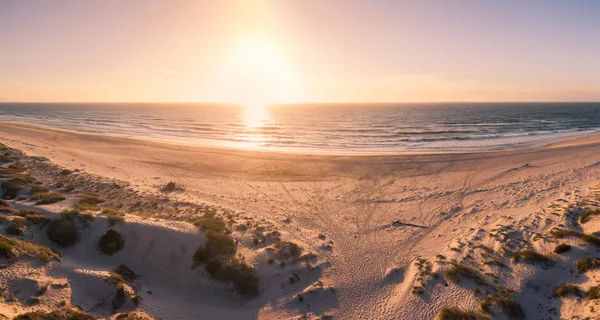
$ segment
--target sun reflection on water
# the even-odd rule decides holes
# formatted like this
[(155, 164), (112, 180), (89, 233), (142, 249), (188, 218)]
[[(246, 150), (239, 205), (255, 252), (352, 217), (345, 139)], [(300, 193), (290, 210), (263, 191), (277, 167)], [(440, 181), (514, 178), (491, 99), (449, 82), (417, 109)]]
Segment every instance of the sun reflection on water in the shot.
[(245, 106), (243, 110), (241, 110), (241, 121), (245, 128), (244, 132), (238, 136), (239, 139), (235, 146), (250, 149), (262, 149), (267, 147), (268, 142), (272, 140), (265, 128), (269, 127), (271, 123), (268, 109), (266, 105), (253, 105), (251, 106)]

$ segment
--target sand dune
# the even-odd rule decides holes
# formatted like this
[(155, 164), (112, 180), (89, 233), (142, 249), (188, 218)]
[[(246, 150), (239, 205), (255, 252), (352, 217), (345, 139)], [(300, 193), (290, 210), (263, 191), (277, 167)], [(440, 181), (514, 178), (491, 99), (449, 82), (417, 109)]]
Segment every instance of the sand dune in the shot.
[[(67, 199), (53, 205), (36, 205), (29, 200), (11, 200), (9, 204), (15, 209), (35, 208), (52, 219), (75, 204), (93, 188), (107, 200), (101, 207), (120, 206), (126, 214), (124, 222), (111, 227), (124, 235), (125, 247), (110, 257), (97, 251), (97, 241), (108, 229), (107, 216), (99, 211), (89, 227), (79, 229), (79, 243), (65, 249), (47, 240), (45, 226), (32, 226), (19, 238), (53, 248), (62, 254), (61, 261), (43, 265), (23, 258), (3, 270), (3, 285), (16, 297), (16, 301), (0, 301), (0, 313), (10, 316), (35, 309), (50, 310), (63, 300), (99, 318), (135, 310), (159, 319), (190, 319), (209, 318), (262, 319), (330, 316), (341, 319), (433, 319), (445, 307), (456, 307), (500, 319), (511, 312), (502, 308), (506, 301), (519, 301), (522, 314), (514, 310), (513, 319), (523, 315), (529, 319), (586, 317), (597, 301), (575, 296), (553, 297), (553, 290), (562, 283), (573, 283), (586, 293), (594, 284), (595, 269), (579, 275), (574, 262), (588, 255), (595, 257), (599, 249), (573, 235), (559, 239), (551, 234), (556, 229), (578, 230), (589, 235), (598, 231), (600, 220), (592, 214), (586, 223), (577, 222), (582, 211), (597, 208), (600, 169), (600, 139), (592, 137), (534, 149), (479, 153), (351, 156), (347, 155), (307, 155), (221, 149), (86, 134), (15, 123), (0, 123), (0, 142), (25, 153), (18, 159), (37, 180), (51, 187), (58, 182), (74, 186), (72, 191), (57, 188)], [(252, 298), (242, 297), (230, 286), (211, 279), (202, 268), (191, 269), (194, 252), (206, 242), (206, 231), (189, 224), (195, 218), (212, 212), (227, 221), (237, 245), (237, 253), (258, 270), (260, 294)], [(132, 290), (130, 299), (139, 294), (142, 300), (137, 306), (129, 299), (115, 310), (113, 303), (116, 283), (109, 281), (112, 268), (122, 262), (140, 276), (126, 285)], [(549, 256), (551, 263), (516, 261), (511, 257), (525, 249)], [(302, 250), (298, 257), (285, 260), (275, 255), (286, 240), (297, 244)], [(482, 278), (476, 281), (468, 276), (453, 282), (456, 266), (467, 267)], [(54, 284), (35, 306), (26, 303), (44, 283)], [(564, 242), (573, 246), (568, 254), (554, 254), (555, 245)], [(160, 191), (171, 180), (183, 189), (166, 195)], [(481, 302), (488, 302), (494, 315), (481, 311)], [(63, 168), (75, 172), (61, 176)]]

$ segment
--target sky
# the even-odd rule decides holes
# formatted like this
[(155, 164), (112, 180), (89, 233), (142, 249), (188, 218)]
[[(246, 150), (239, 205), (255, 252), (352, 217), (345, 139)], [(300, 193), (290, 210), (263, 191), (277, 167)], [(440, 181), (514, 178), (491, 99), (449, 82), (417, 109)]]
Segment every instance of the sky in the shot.
[(487, 101), (600, 101), (600, 1), (444, 0), (434, 1), (268, 0), (126, 0), (0, 0), (0, 101), (20, 102), (228, 102), (246, 104), (311, 102), (426, 102)]

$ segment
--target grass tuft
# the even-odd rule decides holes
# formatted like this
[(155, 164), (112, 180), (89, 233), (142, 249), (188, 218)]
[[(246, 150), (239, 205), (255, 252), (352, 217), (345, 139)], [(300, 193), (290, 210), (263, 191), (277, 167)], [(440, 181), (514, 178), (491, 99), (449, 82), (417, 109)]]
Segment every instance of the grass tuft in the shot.
[(557, 229), (559, 230), (554, 230), (550, 232), (551, 235), (559, 239), (561, 239), (567, 237), (576, 237), (588, 243), (596, 246), (600, 246), (600, 238), (596, 237), (596, 236), (583, 233), (575, 230), (569, 229)]
[(600, 266), (600, 260), (596, 258), (589, 257), (585, 257), (576, 261), (575, 264), (576, 268), (579, 273), (584, 273), (588, 271), (589, 270), (596, 268)]
[(554, 265), (554, 260), (548, 256), (540, 254), (533, 250), (528, 249), (518, 252), (514, 253), (512, 257), (512, 261), (517, 264), (521, 259), (527, 263), (533, 264), (536, 263), (542, 264), (548, 266)]
[(460, 264), (454, 264), (443, 272), (444, 276), (455, 283), (459, 283), (461, 280), (466, 279), (471, 280), (478, 284), (486, 284), (485, 280), (479, 272), (473, 268)]
[(488, 317), (478, 312), (474, 311), (465, 311), (456, 307), (446, 307), (439, 311), (436, 317), (437, 320), (488, 320)]
[(563, 297), (571, 295), (576, 295), (574, 296), (582, 297), (582, 292), (577, 286), (573, 284), (569, 284), (565, 283), (566, 284), (561, 284), (560, 286), (556, 287), (553, 293), (554, 298), (555, 297)]
[(47, 247), (38, 245), (33, 243), (4, 236), (0, 235), (0, 255), (9, 258), (13, 249), (23, 253), (31, 257), (36, 258), (40, 260), (45, 262), (49, 262), (54, 260), (58, 261), (60, 258), (59, 254)]
[(89, 193), (84, 195), (84, 196), (78, 203), (75, 207), (77, 209), (81, 211), (86, 211), (84, 210), (93, 211), (98, 211), (101, 209), (98, 205), (105, 202), (105, 200), (98, 195), (93, 193)]

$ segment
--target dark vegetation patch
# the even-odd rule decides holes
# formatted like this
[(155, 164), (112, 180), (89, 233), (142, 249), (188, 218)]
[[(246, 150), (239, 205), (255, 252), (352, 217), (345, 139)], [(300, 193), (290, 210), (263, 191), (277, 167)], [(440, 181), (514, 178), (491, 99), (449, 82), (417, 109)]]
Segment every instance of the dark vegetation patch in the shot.
[(75, 208), (81, 211), (89, 210), (90, 211), (98, 211), (101, 209), (98, 205), (105, 202), (105, 200), (97, 194), (95, 193), (88, 193), (84, 195), (84, 197), (76, 204)]
[(119, 264), (114, 268), (114, 272), (124, 278), (130, 281), (137, 279), (137, 276), (130, 268), (123, 264)]
[(486, 284), (485, 280), (482, 275), (478, 271), (471, 267), (462, 264), (458, 264), (454, 263), (454, 264), (443, 272), (443, 275), (448, 279), (453, 282), (458, 283), (465, 279), (470, 280), (478, 284)]
[(585, 223), (589, 221), (591, 217), (591, 216), (600, 215), (600, 209), (587, 209), (585, 210), (579, 214), (579, 222), (581, 223)]
[(572, 295), (579, 297), (583, 297), (583, 292), (577, 286), (573, 284), (569, 284), (565, 283), (566, 284), (562, 284), (555, 288), (553, 292), (553, 296), (556, 297), (564, 297)]
[(205, 270), (210, 277), (218, 281), (225, 283), (231, 283), (238, 292), (243, 295), (254, 296), (258, 295), (258, 276), (256, 268), (249, 264), (240, 256), (236, 256), (237, 249), (235, 240), (228, 234), (229, 230), (223, 230), (220, 232), (213, 230), (222, 230), (218, 224), (216, 229), (215, 224), (206, 224), (210, 229), (206, 229), (206, 241), (204, 245), (198, 249), (194, 255), (192, 269), (205, 263)]
[(41, 193), (46, 193), (50, 191), (51, 190), (47, 187), (42, 185), (33, 185), (35, 186), (31, 186), (30, 194), (33, 195)]
[(584, 241), (588, 243), (596, 246), (600, 246), (600, 239), (596, 236), (583, 233), (575, 230), (569, 229), (557, 229), (559, 230), (554, 230), (550, 232), (551, 235), (559, 239), (561, 239), (567, 237), (574, 237), (579, 238)]
[(554, 253), (560, 254), (566, 252), (570, 251), (572, 248), (570, 245), (562, 243), (563, 244), (556, 245), (558, 246), (554, 249)]
[(600, 259), (589, 257), (585, 257), (576, 261), (575, 264), (576, 268), (579, 273), (584, 273), (592, 269), (598, 268), (600, 265)]
[(53, 221), (52, 221), (48, 227), (47, 232), (48, 237), (50, 240), (63, 247), (72, 246), (78, 239), (78, 235), (77, 230), (75, 224), (72, 219), (58, 219)]
[(78, 210), (76, 209), (72, 209), (70, 210), (66, 210), (62, 212), (61, 213), (61, 219), (66, 220), (73, 220), (77, 218), (83, 227), (88, 227), (90, 222), (94, 220), (95, 220), (95, 216), (93, 214), (89, 213), (82, 213)]
[(95, 318), (88, 314), (78, 310), (71, 308), (66, 307), (60, 309), (49, 312), (37, 311), (30, 312), (16, 316), (13, 320), (95, 320)]
[(107, 209), (103, 209), (102, 213), (106, 214), (109, 225), (109, 226), (113, 226), (118, 223), (124, 221), (125, 219), (124, 220), (125, 213), (113, 208), (105, 208)]
[(101, 252), (108, 255), (111, 255), (119, 251), (123, 248), (125, 243), (122, 234), (114, 230), (110, 229), (102, 236), (99, 241), (98, 246)]
[(37, 193), (32, 196), (32, 199), (36, 200), (36, 204), (40, 205), (51, 204), (59, 202), (65, 200), (66, 198), (61, 194), (60, 193), (51, 191), (52, 192), (49, 192)]
[(467, 311), (460, 309), (456, 307), (448, 307), (441, 309), (436, 318), (438, 320), (488, 320), (488, 317), (476, 311)]
[(514, 253), (512, 256), (512, 260), (515, 264), (522, 260), (529, 264), (533, 264), (537, 263), (545, 265), (550, 266), (554, 264), (554, 260), (547, 256), (539, 253), (533, 250), (527, 249)]
[(192, 222), (196, 227), (212, 231), (219, 233), (227, 233), (228, 231), (227, 227), (224, 221), (216, 218), (208, 217), (202, 217), (204, 218), (200, 218), (193, 221)]
[(59, 254), (48, 248), (44, 246), (42, 246), (29, 242), (4, 236), (0, 235), (0, 257), (9, 258), (13, 256), (13, 250), (24, 253), (26, 255), (40, 260), (45, 262), (49, 262), (53, 260), (59, 260), (60, 258)]
[(298, 259), (302, 253), (303, 249), (297, 244), (293, 242), (287, 241), (279, 241), (281, 242), (276, 242), (274, 246), (276, 255), (281, 259)]
[(164, 186), (161, 190), (162, 192), (167, 193), (174, 192), (177, 188), (175, 183), (173, 182), (169, 182), (168, 184)]
[(19, 217), (13, 217), (10, 224), (6, 229), (6, 233), (10, 235), (14, 235), (16, 236), (23, 235), (27, 229), (27, 221), (25, 218)]
[(525, 314), (520, 304), (510, 298), (511, 291), (506, 289), (501, 289), (488, 295), (484, 298), (480, 304), (480, 308), (484, 313), (492, 315), (494, 314), (494, 309), (499, 309), (500, 312), (507, 315), (509, 319), (525, 319)]
[(587, 293), (587, 297), (588, 299), (593, 300), (600, 299), (600, 285), (598, 286), (590, 287), (590, 288)]

